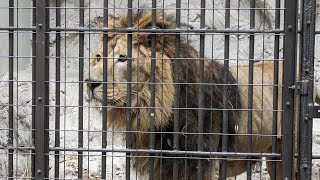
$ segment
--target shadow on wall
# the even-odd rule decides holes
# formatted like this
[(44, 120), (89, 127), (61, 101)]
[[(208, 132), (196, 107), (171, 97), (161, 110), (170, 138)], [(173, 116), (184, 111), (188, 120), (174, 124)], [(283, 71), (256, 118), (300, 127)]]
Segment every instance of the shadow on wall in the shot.
[[(20, 71), (24, 70), (31, 65), (31, 54), (32, 50), (31, 46), (32, 32), (23, 32), (18, 34), (14, 32), (14, 38), (13, 42), (14, 48), (13, 52), (14, 60), (14, 71)], [(32, 7), (32, 0), (23, 0), (25, 1), (14, 0), (14, 7), (19, 7), (19, 9), (15, 8), (14, 11), (14, 27), (22, 27), (27, 28), (32, 27), (32, 9), (29, 8)], [(9, 33), (5, 32), (0, 34), (0, 41), (2, 44), (0, 50), (0, 77), (5, 73), (9, 71)], [(0, 3), (0, 7), (3, 7), (0, 11), (0, 28), (9, 28), (9, 7), (9, 1), (5, 1), (1, 0)]]

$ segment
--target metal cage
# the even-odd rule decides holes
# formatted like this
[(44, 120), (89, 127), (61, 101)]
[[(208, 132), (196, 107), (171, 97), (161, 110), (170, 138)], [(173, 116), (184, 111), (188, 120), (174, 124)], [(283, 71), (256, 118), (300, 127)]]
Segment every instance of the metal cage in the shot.
[[(260, 0), (206, 0), (129, 0), (125, 1), (105, 0), (2, 0), (0, 4), (0, 38), (3, 44), (0, 54), (0, 105), (0, 138), (0, 178), (7, 179), (168, 179), (219, 179), (210, 173), (217, 171), (220, 179), (315, 179), (318, 175), (317, 146), (312, 149), (312, 144), (317, 142), (317, 122), (313, 123), (313, 118), (319, 118), (319, 107), (314, 104), (315, 84), (318, 55), (316, 49), (319, 32), (317, 25), (316, 8), (319, 3), (314, 0), (294, 1), (276, 0), (272, 1)], [(125, 82), (117, 81), (104, 70), (99, 81), (92, 77), (92, 61), (97, 61), (98, 57), (103, 63), (102, 70), (110, 68), (107, 62), (125, 61)], [(135, 51), (141, 42), (135, 38), (147, 37), (147, 50), (150, 61), (148, 80), (136, 78)], [(158, 107), (157, 96), (164, 97), (164, 86), (171, 83), (174, 93), (169, 124), (158, 126), (158, 116), (164, 117), (165, 105)], [(170, 60), (172, 64), (172, 82), (165, 81), (163, 73), (161, 82), (157, 81), (157, 73), (165, 71), (157, 64), (169, 60), (164, 51), (170, 43), (174, 49)], [(124, 103), (116, 107), (115, 88), (112, 94), (112, 104), (107, 99), (107, 89), (109, 84), (122, 84), (126, 91)], [(133, 105), (135, 85), (147, 85), (149, 94), (148, 106)], [(245, 87), (246, 103), (239, 106), (232, 104), (229, 95), (229, 88)], [(131, 113), (139, 109), (139, 113), (148, 112), (148, 118), (144, 119), (149, 123), (147, 131), (132, 128), (132, 119), (140, 115)], [(230, 123), (230, 112), (246, 113), (245, 125), (246, 133), (238, 133), (239, 125)], [(102, 99), (98, 105), (92, 101), (88, 101), (87, 91), (98, 82), (102, 86)], [(262, 120), (270, 115), (271, 133), (262, 132), (254, 133), (256, 115)], [(137, 11), (150, 11), (150, 25), (145, 27), (134, 26)], [(185, 59), (197, 66), (198, 79), (194, 82), (189, 81), (189, 64), (182, 70), (180, 65)], [(113, 118), (120, 115), (108, 116), (112, 108), (123, 109), (123, 129), (117, 129)], [(232, 138), (246, 137), (245, 151), (230, 150), (228, 145), (233, 142)], [(205, 69), (211, 63), (216, 63), (221, 76), (219, 81), (207, 79), (208, 73), (215, 73)], [(158, 24), (159, 12), (165, 22), (164, 14), (173, 16), (171, 22), (174, 26), (162, 29)], [(118, 41), (109, 37), (125, 38), (125, 55), (114, 55)], [(146, 133), (148, 145), (143, 148), (132, 143), (132, 138)], [(138, 172), (135, 161), (140, 158), (149, 159), (144, 173)], [(190, 116), (194, 111), (197, 122), (193, 132), (185, 130)], [(264, 138), (271, 138), (270, 152), (254, 150), (256, 146), (264, 146)], [(184, 142), (181, 137), (194, 137), (193, 148), (181, 147)], [(207, 128), (215, 123), (222, 123), (218, 132), (207, 132)], [(219, 122), (203, 123), (207, 116), (214, 120), (215, 111), (219, 113)], [(157, 41), (165, 36), (174, 38), (174, 42), (163, 42), (161, 48)], [(216, 87), (221, 94), (209, 97), (205, 92), (206, 88), (210, 88), (213, 93)], [(219, 102), (219, 107), (205, 105), (216, 96)], [(244, 166), (229, 166), (228, 162), (244, 161)], [(233, 67), (235, 82), (229, 83), (230, 71)], [(181, 50), (191, 54), (193, 49), (196, 56), (184, 57)], [(248, 76), (243, 76), (241, 67), (247, 67)], [(273, 71), (268, 72), (263, 69), (271, 63)], [(243, 94), (239, 93), (235, 96), (236, 102), (241, 100)], [(191, 86), (195, 88), (193, 97), (188, 95)], [(266, 163), (271, 162), (270, 175), (266, 169)], [(187, 105), (193, 98), (196, 102), (195, 107)], [(262, 67), (262, 74), (255, 73), (257, 66)], [(228, 172), (237, 170), (242, 173), (236, 173), (230, 177)], [(179, 73), (183, 73), (187, 80), (183, 82)], [(272, 75), (273, 81), (268, 84), (268, 75)], [(164, 142), (167, 147), (158, 146), (159, 141)], [(207, 150), (203, 143), (213, 145)], [(169, 170), (164, 164), (170, 159)], [(183, 112), (186, 117), (185, 121), (180, 120)], [(260, 101), (256, 101), (255, 93), (259, 94)], [(185, 100), (186, 105), (182, 107), (179, 102)], [(176, 93), (185, 88), (185, 94)], [(263, 101), (269, 95), (271, 102)], [(271, 108), (265, 107), (268, 102), (272, 104)], [(182, 39), (189, 45), (184, 47)], [(236, 123), (241, 116), (234, 117)], [(218, 140), (213, 142), (212, 138), (217, 136)], [(189, 170), (190, 163), (196, 163)], [(244, 83), (240, 83), (240, 79), (246, 79)], [(206, 174), (208, 168), (213, 171)], [(165, 177), (165, 171), (171, 174)], [(256, 125), (262, 128), (265, 124)]]

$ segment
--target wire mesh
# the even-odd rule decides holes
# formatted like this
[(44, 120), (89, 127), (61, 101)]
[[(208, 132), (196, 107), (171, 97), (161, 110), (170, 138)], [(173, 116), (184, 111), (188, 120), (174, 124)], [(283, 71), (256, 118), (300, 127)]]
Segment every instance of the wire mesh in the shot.
[[(297, 151), (295, 132), (295, 113), (298, 113), (295, 91), (291, 88), (300, 72), (297, 61), (298, 43), (297, 32), (306, 33), (303, 28), (297, 29), (298, 2), (255, 0), (222, 1), (190, 0), (129, 0), (125, 1), (105, 0), (57, 0), (53, 1), (17, 0), (0, 1), (0, 35), (4, 48), (0, 52), (1, 95), (0, 102), (0, 138), (0, 178), (17, 179), (208, 179), (277, 179), (284, 178), (293, 179), (295, 170), (294, 163), (295, 152), (300, 164), (304, 165), (301, 156), (308, 159), (307, 165), (312, 163), (311, 153)], [(314, 37), (320, 33), (315, 26)], [(311, 146), (312, 141), (306, 141), (307, 145)], [(317, 43), (316, 38), (310, 41)], [(313, 152), (315, 159), (318, 154)]]

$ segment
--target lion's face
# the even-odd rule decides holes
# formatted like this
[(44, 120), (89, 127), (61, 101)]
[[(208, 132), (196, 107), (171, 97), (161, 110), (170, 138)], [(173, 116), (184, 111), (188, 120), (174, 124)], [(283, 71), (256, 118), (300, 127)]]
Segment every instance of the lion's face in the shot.
[[(108, 56), (104, 58), (103, 55), (103, 47), (101, 46), (99, 50), (93, 56), (91, 60), (90, 78), (87, 79), (88, 83), (88, 94), (91, 98), (102, 102), (104, 97), (106, 98), (109, 105), (118, 106), (124, 106), (126, 102), (127, 98), (128, 72), (128, 62), (130, 59), (127, 55), (127, 35), (118, 35), (109, 43), (108, 48)], [(134, 43), (132, 47), (132, 65), (131, 72), (132, 78), (131, 89), (132, 87), (131, 93), (138, 96), (137, 92), (143, 88), (147, 84), (145, 82), (149, 81), (150, 77), (151, 69), (150, 71), (151, 64), (150, 51), (142, 45), (138, 45), (138, 43)], [(103, 75), (105, 71), (108, 80), (104, 83)], [(105, 96), (103, 94), (103, 83), (105, 86)], [(104, 63), (108, 63), (105, 66)]]

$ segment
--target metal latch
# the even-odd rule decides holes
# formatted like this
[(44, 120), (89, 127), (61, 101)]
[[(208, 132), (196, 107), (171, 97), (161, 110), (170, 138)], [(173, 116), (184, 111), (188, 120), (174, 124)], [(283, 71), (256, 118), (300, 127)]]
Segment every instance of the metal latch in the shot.
[(297, 81), (295, 86), (297, 94), (303, 95), (307, 95), (308, 93), (308, 81)]
[(308, 118), (320, 118), (320, 106), (310, 105), (309, 104), (308, 112), (309, 110), (308, 114)]

